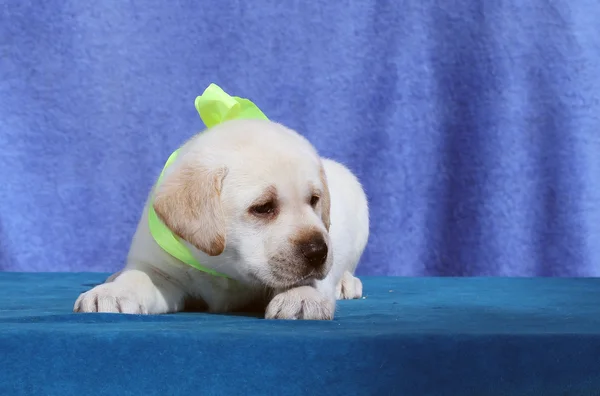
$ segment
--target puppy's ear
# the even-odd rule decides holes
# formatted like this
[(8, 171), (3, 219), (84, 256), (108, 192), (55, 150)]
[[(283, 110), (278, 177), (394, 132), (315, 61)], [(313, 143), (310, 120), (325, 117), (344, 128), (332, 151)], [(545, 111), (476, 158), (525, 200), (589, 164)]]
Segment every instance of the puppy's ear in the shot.
[(171, 231), (197, 248), (210, 256), (216, 256), (222, 253), (225, 248), (226, 240), (226, 232), (220, 197), (223, 180), (228, 170), (224, 168), (214, 170), (184, 163), (164, 180), (158, 187), (155, 193), (153, 207), (157, 215)]
[(328, 184), (325, 172), (323, 165), (321, 165), (320, 172), (320, 176), (321, 182), (323, 186), (323, 191), (321, 199), (322, 212), (321, 215), (322, 221), (326, 228), (329, 232), (330, 224), (330, 205), (331, 207), (330, 194)]

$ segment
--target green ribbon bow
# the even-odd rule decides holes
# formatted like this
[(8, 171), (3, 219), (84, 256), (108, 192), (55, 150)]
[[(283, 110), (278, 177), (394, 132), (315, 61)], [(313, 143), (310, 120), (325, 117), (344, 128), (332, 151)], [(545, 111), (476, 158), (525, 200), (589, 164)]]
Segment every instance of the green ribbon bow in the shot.
[[(195, 106), (206, 127), (210, 128), (226, 121), (236, 119), (268, 119), (258, 107), (250, 100), (243, 98), (230, 96), (215, 84), (210, 84), (203, 93), (195, 99)], [(220, 277), (228, 277), (200, 264), (193, 256), (189, 250), (184, 244), (158, 217), (150, 202), (148, 209), (148, 218), (150, 233), (161, 248), (175, 258), (201, 271)], [(165, 171), (177, 158), (179, 150), (175, 150), (168, 159), (158, 179), (157, 184), (161, 182)]]

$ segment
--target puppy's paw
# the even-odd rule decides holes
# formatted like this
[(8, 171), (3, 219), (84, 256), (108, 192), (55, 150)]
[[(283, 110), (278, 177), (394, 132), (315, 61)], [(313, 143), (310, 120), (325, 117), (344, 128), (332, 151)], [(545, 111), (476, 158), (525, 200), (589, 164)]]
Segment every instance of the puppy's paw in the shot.
[(268, 305), (266, 311), (265, 319), (290, 319), (313, 320), (332, 320), (334, 316), (335, 306), (335, 301), (329, 300), (313, 287), (307, 286), (296, 287), (275, 296)]
[(362, 282), (357, 277), (353, 276), (350, 272), (346, 271), (343, 275), (341, 279), (336, 288), (336, 297), (338, 300), (347, 299), (357, 299), (362, 297)]
[(74, 307), (74, 312), (80, 312), (87, 313), (91, 312), (106, 313), (144, 314), (149, 314), (147, 309), (137, 294), (115, 283), (106, 283), (98, 286), (87, 292), (82, 293), (76, 301)]

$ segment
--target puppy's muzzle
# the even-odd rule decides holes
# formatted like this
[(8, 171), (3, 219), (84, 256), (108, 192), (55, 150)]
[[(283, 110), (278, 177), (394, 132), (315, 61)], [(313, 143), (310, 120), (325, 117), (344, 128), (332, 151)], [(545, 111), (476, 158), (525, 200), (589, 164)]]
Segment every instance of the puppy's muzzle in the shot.
[(323, 236), (320, 234), (313, 234), (308, 240), (303, 242), (298, 245), (298, 248), (304, 259), (307, 266), (315, 270), (319, 270), (322, 268), (326, 261), (328, 253), (328, 246)]

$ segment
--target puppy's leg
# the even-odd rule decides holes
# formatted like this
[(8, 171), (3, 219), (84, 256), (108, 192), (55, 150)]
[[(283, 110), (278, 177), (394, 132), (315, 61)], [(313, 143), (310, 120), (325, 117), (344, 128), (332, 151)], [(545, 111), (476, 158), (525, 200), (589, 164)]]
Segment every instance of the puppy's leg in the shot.
[(121, 270), (109, 276), (105, 281), (105, 283), (109, 283), (115, 280), (123, 271)]
[(341, 279), (338, 283), (336, 289), (336, 297), (338, 300), (347, 299), (358, 299), (362, 297), (362, 282), (348, 271), (345, 271)]
[(81, 294), (75, 303), (74, 312), (94, 312), (140, 314), (160, 314), (174, 312), (181, 310), (183, 306), (184, 294), (180, 289), (160, 274), (149, 269), (126, 269), (108, 282), (97, 286), (87, 292)]
[(300, 286), (278, 293), (269, 303), (266, 310), (266, 319), (293, 319), (316, 320), (330, 320), (334, 318), (335, 304), (335, 299), (312, 286)]

